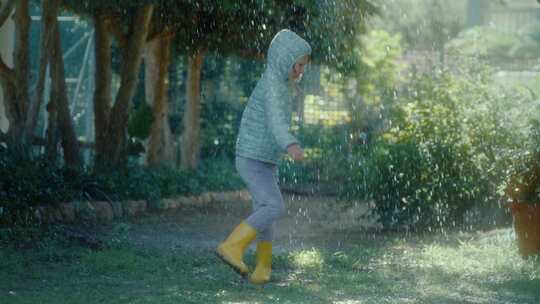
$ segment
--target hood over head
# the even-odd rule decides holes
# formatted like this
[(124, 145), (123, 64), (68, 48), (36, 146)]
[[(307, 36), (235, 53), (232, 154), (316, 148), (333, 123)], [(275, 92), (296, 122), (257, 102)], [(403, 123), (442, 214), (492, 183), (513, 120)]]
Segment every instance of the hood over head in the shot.
[(291, 30), (283, 29), (277, 33), (271, 41), (267, 55), (267, 69), (270, 69), (277, 74), (280, 79), (287, 79), (290, 71), (296, 61), (305, 55), (310, 55), (312, 50), (309, 44), (302, 38)]

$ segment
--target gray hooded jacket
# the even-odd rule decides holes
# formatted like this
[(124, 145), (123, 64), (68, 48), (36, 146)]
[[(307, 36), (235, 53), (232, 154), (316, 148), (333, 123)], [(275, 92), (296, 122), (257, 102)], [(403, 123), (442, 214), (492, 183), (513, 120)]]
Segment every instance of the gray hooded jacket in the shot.
[(311, 54), (311, 48), (305, 40), (290, 30), (280, 30), (272, 40), (268, 51), (266, 69), (251, 95), (243, 113), (236, 145), (236, 155), (261, 161), (277, 164), (288, 146), (299, 141), (289, 132), (292, 112), (292, 101), (288, 83), (288, 76), (295, 62), (303, 56)]

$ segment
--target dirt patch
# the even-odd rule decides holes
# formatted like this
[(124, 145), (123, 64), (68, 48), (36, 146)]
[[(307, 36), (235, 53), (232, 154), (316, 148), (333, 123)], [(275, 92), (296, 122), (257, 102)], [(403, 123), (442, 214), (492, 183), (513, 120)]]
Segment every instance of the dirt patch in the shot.
[[(240, 202), (217, 202), (201, 207), (185, 206), (171, 212), (161, 213), (155, 213), (123, 221), (118, 221), (97, 228), (101, 236), (108, 239), (121, 238), (137, 246), (172, 250), (182, 248), (212, 250), (238, 223), (249, 215), (251, 208), (251, 202), (242, 201)], [(367, 216), (368, 208), (366, 203), (346, 204), (333, 197), (300, 196), (296, 195), (285, 195), (285, 201), (287, 208), (287, 215), (276, 224), (274, 248), (277, 252), (305, 248), (320, 247), (338, 249), (370, 240), (376, 236), (365, 231), (377, 227), (372, 217)]]

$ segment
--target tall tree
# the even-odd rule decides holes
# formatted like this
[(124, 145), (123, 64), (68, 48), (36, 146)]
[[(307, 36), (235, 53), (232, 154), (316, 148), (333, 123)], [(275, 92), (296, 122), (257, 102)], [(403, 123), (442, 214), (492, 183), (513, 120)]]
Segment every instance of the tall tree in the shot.
[(148, 148), (147, 163), (151, 165), (159, 165), (171, 163), (173, 157), (172, 136), (169, 124), (169, 114), (167, 94), (168, 85), (168, 69), (170, 62), (171, 46), (172, 36), (168, 31), (164, 31), (148, 42), (146, 47), (145, 62), (145, 83), (146, 100), (152, 107), (153, 117)]
[[(79, 167), (81, 164), (81, 157), (77, 140), (74, 128), (73, 118), (69, 109), (69, 102), (67, 92), (63, 57), (63, 53), (61, 47), (61, 40), (59, 27), (56, 17), (52, 18), (51, 49), (50, 60), (51, 66), (50, 70), (51, 74), (51, 79), (56, 95), (57, 117), (57, 122), (60, 133), (60, 138), (66, 164), (71, 167)], [(54, 16), (58, 16), (59, 0), (48, 0), (43, 3), (50, 1), (51, 8)], [(31, 123), (31, 127), (35, 127), (35, 123)], [(57, 131), (49, 126), (53, 132)]]
[(13, 68), (8, 67), (0, 57), (0, 79), (3, 89), (3, 98), (6, 111), (6, 115), (9, 121), (9, 128), (6, 135), (8, 146), (19, 145), (23, 144), (23, 137), (29, 99), (28, 89), (29, 87), (29, 47), (28, 49), (30, 25), (29, 6), (28, 0), (21, 0), (19, 1), (10, 1), (3, 7), (3, 11), (0, 14), (3, 20), (0, 19), (0, 26), (3, 24), (11, 13), (12, 9), (15, 8), (15, 12), (14, 16), (15, 22), (15, 41), (14, 64)]
[[(132, 23), (128, 24), (130, 9), (144, 5), (155, 5), (156, 12), (151, 22), (148, 37), (154, 37), (153, 33), (159, 33), (168, 27), (174, 34), (174, 47), (188, 56), (189, 83), (186, 87), (187, 109), (184, 119), (184, 132), (182, 136), (182, 167), (192, 169), (196, 167), (199, 153), (200, 105), (200, 73), (205, 53), (212, 51), (221, 54), (234, 54), (256, 58), (263, 58), (272, 37), (279, 30), (286, 27), (291, 28), (304, 36), (316, 46), (314, 56), (317, 60), (331, 64), (345, 71), (354, 64), (352, 43), (357, 32), (363, 30), (363, 22), (366, 16), (376, 10), (369, 0), (348, 0), (340, 2), (309, 0), (287, 2), (251, 0), (247, 1), (225, 1), (218, 3), (213, 1), (199, 0), (170, 1), (160, 0), (143, 0), (127, 2), (119, 0), (78, 1), (72, 0), (63, 0), (75, 11), (82, 14), (90, 14), (96, 11), (108, 11), (111, 16), (110, 20), (120, 19), (120, 22), (108, 22), (116, 25), (109, 26), (108, 32), (115, 36), (120, 48), (126, 43), (119, 29), (129, 28), (131, 33), (148, 26), (142, 22), (135, 22), (139, 26), (134, 30)], [(113, 119), (104, 113), (100, 114), (96, 111), (96, 159), (109, 158), (115, 165), (122, 154), (123, 141), (119, 139), (121, 133), (125, 133), (125, 124), (128, 113), (125, 101), (120, 104), (118, 96), (111, 113), (116, 112), (120, 117)], [(107, 125), (105, 133), (101, 134), (97, 125), (98, 121)], [(138, 47), (128, 47), (130, 57), (138, 53)], [(96, 95), (103, 94), (107, 89), (96, 88)], [(100, 23), (108, 21), (95, 19), (96, 29)], [(121, 78), (129, 77), (122, 68)], [(106, 112), (106, 105), (95, 106)], [(95, 100), (105, 100), (106, 96), (96, 97)], [(103, 65), (98, 58), (97, 65)], [(98, 31), (96, 30), (96, 42), (98, 39)], [(97, 59), (100, 49), (96, 53)]]
[(126, 132), (129, 115), (138, 78), (138, 72), (140, 65), (145, 42), (148, 34), (153, 8), (153, 5), (148, 4), (136, 8), (135, 15), (130, 25), (128, 34), (114, 31), (121, 25), (116, 22), (111, 23), (113, 32), (119, 42), (122, 56), (121, 75), (120, 87), (116, 96), (115, 101), (110, 111), (106, 126), (105, 133), (98, 135), (102, 138), (106, 138), (106, 141), (99, 147), (103, 150), (96, 150), (96, 157), (99, 159), (105, 159), (105, 155), (112, 166), (116, 166), (125, 161), (125, 152), (127, 141)]
[(54, 1), (44, 0), (42, 3), (42, 16), (40, 50), (38, 78), (36, 86), (35, 98), (30, 103), (28, 116), (26, 122), (26, 135), (30, 140), (34, 133), (37, 123), (41, 106), (43, 102), (43, 95), (45, 87), (46, 76), (47, 67), (50, 61), (52, 41), (56, 35), (56, 31), (54, 27), (59, 26), (56, 20), (58, 13), (59, 5), (58, 1)]
[[(7, 67), (13, 67), (13, 57), (14, 39), (15, 33), (13, 20), (9, 17), (13, 14), (14, 4), (14, 0), (0, 0), (0, 56)], [(9, 125), (9, 122), (6, 115), (6, 111), (3, 98), (4, 94), (3, 91), (2, 84), (0, 81), (0, 131), (6, 131)]]
[(43, 91), (46, 67), (51, 62), (50, 74), (53, 81), (52, 99), (48, 107), (50, 114), (48, 127), (49, 131), (49, 144), (47, 150), (54, 160), (56, 153), (56, 135), (60, 134), (65, 162), (69, 166), (75, 167), (80, 166), (80, 155), (69, 107), (66, 89), (63, 56), (60, 44), (61, 40), (57, 22), (60, 0), (44, 0), (41, 36), (41, 52), (36, 93), (33, 99), (30, 98), (29, 89), (30, 85), (29, 72), (30, 66), (29, 43), (30, 26), (29, 5), (29, 0), (20, 1), (8, 1), (0, 13), (0, 25), (4, 23), (11, 10), (15, 7), (15, 29), (16, 33), (15, 46), (15, 60), (14, 65), (11, 69), (0, 57), (0, 83), (2, 84), (7, 115), (9, 122), (9, 128), (5, 137), (9, 148), (22, 147), (27, 151), (34, 139), (34, 132), (38, 115), (43, 99)]
[(186, 89), (186, 103), (183, 120), (184, 122), (184, 132), (181, 139), (181, 164), (183, 168), (192, 169), (196, 168), (199, 159), (200, 149), (200, 134), (201, 88), (201, 74), (204, 57), (204, 51), (200, 50), (192, 54), (188, 58), (188, 67)]
[[(93, 19), (95, 28), (96, 83), (94, 95), (95, 127), (95, 155), (94, 164), (96, 169), (106, 169), (121, 166), (127, 159), (127, 126), (133, 98), (138, 81), (138, 73), (141, 63), (145, 45), (151, 28), (151, 22), (154, 9), (154, 3), (160, 1), (132, 1), (128, 2), (120, 0), (103, 1), (77, 0), (63, 0), (64, 5), (70, 10), (79, 15), (89, 16)], [(120, 51), (121, 62), (119, 74), (120, 78), (120, 86), (113, 102), (111, 97), (112, 65), (112, 49), (115, 45)]]
[(95, 32), (95, 60), (96, 64), (95, 75), (94, 108), (95, 147), (95, 165), (100, 166), (107, 162), (108, 157), (104, 153), (107, 140), (107, 130), (112, 101), (112, 69), (111, 65), (112, 55), (112, 39), (110, 31), (109, 15), (102, 10), (96, 10), (93, 17)]

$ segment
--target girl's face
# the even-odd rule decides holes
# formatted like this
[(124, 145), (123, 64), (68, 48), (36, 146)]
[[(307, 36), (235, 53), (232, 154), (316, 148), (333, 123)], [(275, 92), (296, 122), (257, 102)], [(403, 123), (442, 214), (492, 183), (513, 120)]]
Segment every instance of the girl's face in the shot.
[(294, 64), (290, 73), (290, 77), (295, 80), (299, 80), (304, 72), (305, 67), (308, 63), (309, 61), (309, 57), (307, 56), (303, 56)]

